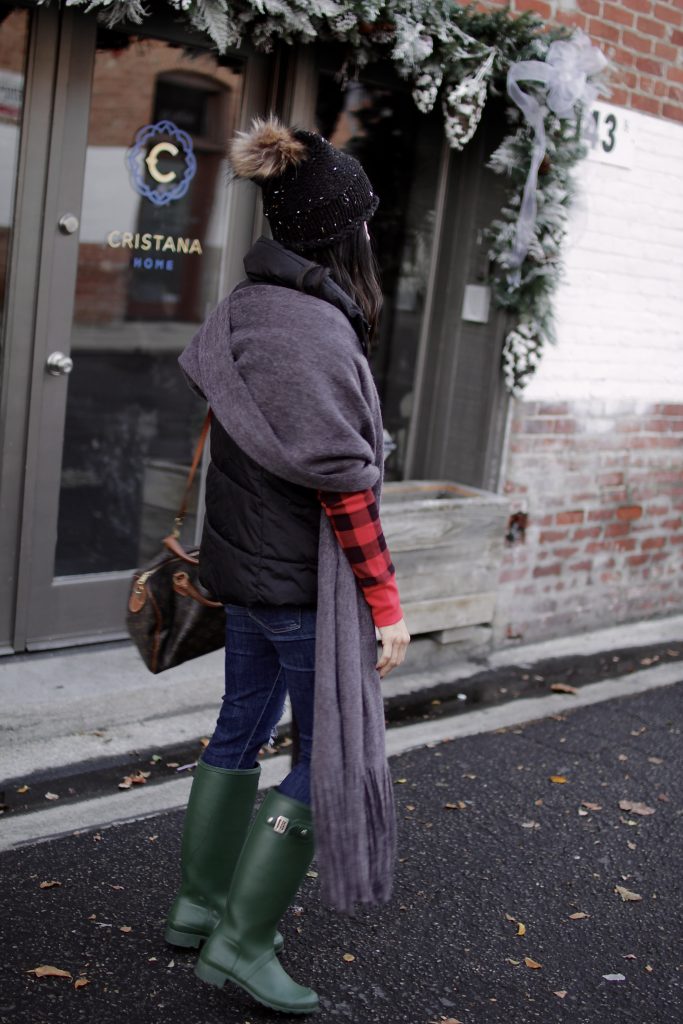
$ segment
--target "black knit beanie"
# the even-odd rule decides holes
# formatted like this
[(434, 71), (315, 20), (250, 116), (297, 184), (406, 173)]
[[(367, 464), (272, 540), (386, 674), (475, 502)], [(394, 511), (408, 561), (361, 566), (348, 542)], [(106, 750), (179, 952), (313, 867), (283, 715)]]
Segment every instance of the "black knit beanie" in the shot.
[(317, 133), (299, 129), (290, 129), (271, 117), (267, 122), (256, 118), (249, 132), (239, 133), (230, 148), (230, 159), (236, 176), (253, 180), (262, 188), (264, 210), (274, 238), (288, 248), (301, 252), (333, 245), (354, 231), (376, 211), (379, 201), (360, 163), (353, 157), (335, 148)]

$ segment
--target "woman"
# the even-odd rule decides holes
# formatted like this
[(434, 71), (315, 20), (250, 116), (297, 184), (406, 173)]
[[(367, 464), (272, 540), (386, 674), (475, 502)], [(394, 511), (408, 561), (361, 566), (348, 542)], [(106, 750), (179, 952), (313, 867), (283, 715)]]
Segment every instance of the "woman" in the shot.
[[(395, 843), (392, 788), (384, 750), (384, 721), (379, 679), (403, 661), (409, 639), (378, 512), (383, 463), (381, 413), (367, 358), (369, 337), (379, 315), (381, 295), (366, 224), (379, 203), (359, 163), (311, 132), (286, 128), (272, 118), (237, 136), (230, 153), (234, 174), (258, 183), (274, 239), (259, 239), (244, 259), (247, 278), (215, 309), (179, 360), (187, 378), (212, 407), (211, 458), (206, 487), (206, 515), (200, 555), (203, 584), (226, 605), (226, 688), (216, 730), (197, 767), (184, 827), (181, 888), (167, 919), (166, 940), (185, 947), (204, 944), (196, 970), (209, 983), (235, 982), (266, 1006), (286, 1012), (311, 1012), (319, 1006), (315, 992), (292, 981), (275, 957), (283, 945), (276, 927), (306, 873), (316, 848), (324, 899), (340, 910), (389, 898)], [(299, 731), (299, 758), (281, 785), (268, 793), (249, 830), (259, 776), (258, 751), (272, 735), (288, 692)], [(378, 662), (375, 627), (379, 629), (383, 651)]]

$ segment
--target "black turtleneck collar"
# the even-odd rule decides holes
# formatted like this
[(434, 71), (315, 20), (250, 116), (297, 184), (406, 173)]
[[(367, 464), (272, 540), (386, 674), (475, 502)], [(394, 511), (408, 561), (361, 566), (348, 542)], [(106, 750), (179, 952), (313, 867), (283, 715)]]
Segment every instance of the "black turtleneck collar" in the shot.
[(261, 236), (244, 257), (244, 265), (249, 281), (253, 283), (269, 283), (302, 291), (327, 301), (344, 313), (354, 328), (366, 357), (368, 354), (368, 344), (369, 328), (360, 308), (347, 293), (332, 280), (327, 269), (284, 247), (281, 243)]

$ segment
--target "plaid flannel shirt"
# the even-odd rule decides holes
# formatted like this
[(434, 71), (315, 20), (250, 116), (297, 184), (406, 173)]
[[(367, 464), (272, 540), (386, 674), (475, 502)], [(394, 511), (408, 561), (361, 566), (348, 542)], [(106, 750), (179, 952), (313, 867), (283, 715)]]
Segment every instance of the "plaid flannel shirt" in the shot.
[(318, 492), (318, 496), (370, 607), (375, 625), (379, 627), (394, 624), (403, 617), (395, 575), (395, 571), (383, 532), (376, 503), (372, 489), (360, 492)]

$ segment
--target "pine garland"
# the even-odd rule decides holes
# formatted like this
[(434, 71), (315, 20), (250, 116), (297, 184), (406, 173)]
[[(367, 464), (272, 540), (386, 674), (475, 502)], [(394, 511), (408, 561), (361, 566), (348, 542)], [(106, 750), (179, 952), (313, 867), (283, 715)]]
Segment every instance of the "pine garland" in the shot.
[[(481, 13), (473, 3), (463, 7), (446, 0), (244, 0), (166, 0), (170, 7), (188, 19), (192, 26), (210, 37), (220, 52), (245, 42), (268, 53), (276, 42), (307, 43), (318, 39), (344, 42), (359, 67), (377, 59), (391, 59), (401, 77), (412, 83), (414, 100), (422, 113), (431, 111), (440, 97), (448, 142), (453, 149), (462, 149), (474, 134), (488, 95), (504, 96), (509, 64), (524, 60), (543, 60), (552, 41), (569, 38), (572, 30), (562, 27), (549, 29), (535, 12), (512, 16), (508, 7)], [(561, 121), (551, 113), (546, 116), (547, 149), (538, 184), (538, 213), (535, 235), (516, 282), (507, 271), (521, 197), (531, 158), (533, 132), (521, 120), (516, 106), (508, 106), (509, 132), (488, 163), (494, 172), (507, 175), (510, 185), (502, 211), (485, 232), (494, 269), (491, 281), (494, 300), (516, 317), (517, 323), (505, 339), (502, 368), (509, 391), (519, 395), (537, 367), (544, 344), (555, 341), (551, 298), (561, 277), (561, 252), (572, 195), (571, 170), (586, 152), (576, 123)], [(110, 27), (124, 20), (140, 23), (146, 15), (142, 0), (69, 0), (70, 5), (99, 9), (101, 18)]]

